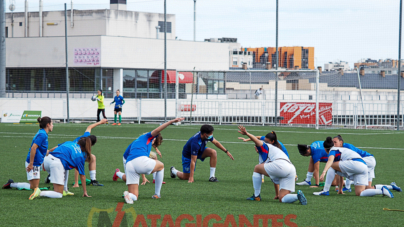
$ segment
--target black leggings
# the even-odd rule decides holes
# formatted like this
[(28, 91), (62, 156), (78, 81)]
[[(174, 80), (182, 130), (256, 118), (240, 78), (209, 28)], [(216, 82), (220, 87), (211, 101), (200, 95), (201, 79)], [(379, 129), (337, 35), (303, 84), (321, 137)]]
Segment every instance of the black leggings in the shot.
[(104, 118), (106, 119), (107, 117), (105, 115), (105, 109), (97, 109), (97, 122), (101, 121), (100, 120), (100, 117), (99, 116), (102, 111), (102, 113)]

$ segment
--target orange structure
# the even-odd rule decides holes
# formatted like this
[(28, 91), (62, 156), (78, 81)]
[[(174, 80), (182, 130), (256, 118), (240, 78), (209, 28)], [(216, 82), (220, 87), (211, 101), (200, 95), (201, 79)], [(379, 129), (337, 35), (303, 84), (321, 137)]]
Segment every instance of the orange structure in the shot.
[[(278, 47), (279, 53), (279, 67), (291, 69), (296, 69), (294, 68), (303, 69), (310, 69), (315, 70), (314, 63), (314, 47), (305, 47), (295, 46), (293, 47)], [(254, 53), (254, 63), (260, 63), (265, 64), (270, 61), (272, 67), (275, 67), (276, 62), (275, 57), (276, 59), (276, 48), (272, 47), (262, 47), (258, 48), (245, 48), (246, 50)]]

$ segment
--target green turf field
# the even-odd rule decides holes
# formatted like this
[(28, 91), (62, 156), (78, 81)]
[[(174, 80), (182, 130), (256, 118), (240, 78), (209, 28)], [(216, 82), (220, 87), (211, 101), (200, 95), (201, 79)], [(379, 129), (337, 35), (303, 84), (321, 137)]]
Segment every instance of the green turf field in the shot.
[[(170, 178), (169, 169), (171, 165), (182, 171), (181, 158), (182, 148), (186, 141), (199, 130), (199, 126), (185, 126), (171, 126), (162, 132), (164, 141), (160, 148), (164, 158), (159, 159), (165, 164), (165, 180), (167, 184), (163, 185), (161, 193), (162, 199), (154, 200), (150, 197), (154, 194), (154, 184), (140, 186), (139, 200), (132, 205), (124, 204), (122, 210), (135, 211), (140, 221), (143, 214), (149, 226), (153, 225), (147, 215), (161, 215), (157, 222), (160, 227), (163, 217), (170, 224), (170, 214), (174, 225), (183, 226), (187, 223), (199, 223), (194, 226), (205, 226), (203, 221), (208, 221), (205, 217), (210, 214), (222, 221), (209, 220), (208, 224), (223, 223), (226, 218), (231, 223), (232, 218), (228, 214), (234, 215), (234, 220), (238, 223), (244, 216), (254, 225), (254, 218), (279, 218), (278, 222), (293, 226), (293, 222), (300, 226), (401, 226), (403, 219), (403, 212), (383, 211), (383, 208), (404, 209), (404, 194), (393, 191), (394, 199), (380, 196), (370, 197), (356, 197), (353, 192), (342, 195), (338, 195), (330, 190), (331, 195), (327, 197), (314, 196), (312, 193), (321, 189), (312, 189), (305, 186), (296, 186), (296, 190), (302, 190), (307, 197), (308, 205), (304, 207), (297, 202), (293, 204), (282, 204), (277, 200), (272, 200), (275, 194), (272, 182), (267, 177), (261, 191), (262, 201), (258, 202), (245, 200), (253, 194), (252, 179), (253, 168), (259, 161), (252, 142), (244, 143), (236, 138), (240, 136), (236, 125), (215, 126), (214, 136), (233, 154), (235, 161), (230, 160), (223, 152), (218, 151), (218, 162), (216, 176), (220, 182), (216, 183), (208, 182), (209, 174), (209, 159), (203, 163), (198, 160), (195, 176), (195, 183), (190, 184), (185, 181)], [(60, 199), (39, 198), (29, 202), (30, 191), (19, 191), (14, 189), (0, 190), (1, 226), (88, 226), (111, 226), (118, 213), (115, 209), (119, 203), (125, 202), (121, 195), (128, 187), (120, 180), (116, 182), (112, 181), (112, 176), (116, 168), (123, 169), (122, 156), (127, 146), (140, 135), (155, 129), (156, 125), (125, 125), (119, 126), (103, 125), (93, 129), (92, 134), (98, 135), (98, 141), (92, 151), (97, 157), (97, 179), (104, 187), (87, 187), (88, 193), (93, 198), (82, 198), (82, 188), (69, 188), (77, 195)], [(305, 179), (309, 158), (300, 156), (296, 147), (297, 143), (310, 143), (317, 140), (323, 140), (328, 136), (342, 135), (345, 141), (363, 149), (375, 155), (377, 162), (375, 183), (389, 184), (394, 180), (398, 186), (404, 187), (403, 158), (403, 140), (404, 132), (389, 131), (341, 130), (343, 129), (321, 130), (294, 128), (282, 128), (247, 126), (247, 130), (254, 135), (264, 135), (271, 130), (276, 130), (279, 139), (287, 147), (291, 160), (296, 168), (300, 181)], [(0, 124), (1, 164), (0, 184), (4, 184), (10, 178), (17, 182), (27, 182), (24, 163), (33, 137), (39, 128), (37, 124), (29, 125)], [(49, 148), (62, 142), (71, 140), (83, 134), (88, 124), (55, 124), (54, 131), (49, 134)], [(127, 212), (121, 226), (127, 221), (129, 227), (134, 225), (133, 213)], [(180, 223), (176, 223), (177, 217), (184, 214), (193, 221), (184, 220)], [(47, 173), (42, 171), (40, 187), (51, 186), (43, 183)], [(69, 184), (73, 182), (74, 172), (71, 170)], [(253, 226), (265, 226), (261, 219)], [(104, 213), (97, 209), (111, 209)], [(87, 164), (86, 173), (89, 179)], [(147, 179), (152, 180), (151, 174)]]

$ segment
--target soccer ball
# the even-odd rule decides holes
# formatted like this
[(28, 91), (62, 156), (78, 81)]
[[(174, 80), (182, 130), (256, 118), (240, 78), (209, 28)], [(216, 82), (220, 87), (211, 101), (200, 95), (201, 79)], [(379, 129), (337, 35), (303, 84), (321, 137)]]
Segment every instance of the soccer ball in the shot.
[(92, 101), (96, 101), (96, 96), (94, 94), (91, 98)]

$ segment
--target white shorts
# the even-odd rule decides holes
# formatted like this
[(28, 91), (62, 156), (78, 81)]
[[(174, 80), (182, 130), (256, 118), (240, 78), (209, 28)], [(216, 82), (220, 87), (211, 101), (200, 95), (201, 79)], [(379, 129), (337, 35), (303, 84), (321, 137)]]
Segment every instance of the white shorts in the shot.
[(126, 159), (124, 157), (123, 160), (124, 172), (126, 172)]
[(281, 189), (289, 190), (290, 192), (294, 192), (295, 190), (295, 182), (296, 170), (293, 164), (285, 160), (275, 160), (275, 161), (267, 163), (264, 164), (264, 166), (265, 170), (271, 179), (275, 184), (279, 184)]
[[(40, 179), (40, 176), (41, 166), (33, 166), (33, 169), (29, 172), (27, 172), (27, 179), (28, 181), (36, 179)], [(25, 162), (25, 170), (28, 167), (29, 163)]]
[(44, 169), (50, 174), (50, 180), (52, 184), (64, 185), (65, 177), (65, 171), (64, 167), (59, 158), (57, 158), (49, 154), (49, 155), (45, 157), (43, 167), (44, 165)]
[(341, 176), (349, 177), (347, 178), (354, 181), (354, 185), (368, 185), (368, 170), (367, 165), (359, 161), (349, 160), (345, 160), (347, 161), (341, 161), (340, 160), (339, 165), (340, 170), (341, 168), (342, 174), (339, 172), (337, 173)]
[(370, 181), (371, 182), (374, 177), (375, 179), (375, 174), (376, 158), (375, 160), (374, 156), (367, 156), (369, 157), (365, 157), (362, 159), (366, 162), (368, 169), (368, 181)]
[(126, 183), (127, 185), (134, 184), (139, 184), (140, 173), (141, 174), (151, 174), (156, 164), (156, 161), (145, 156), (141, 156), (141, 157), (136, 158), (126, 163), (125, 169), (126, 179)]

